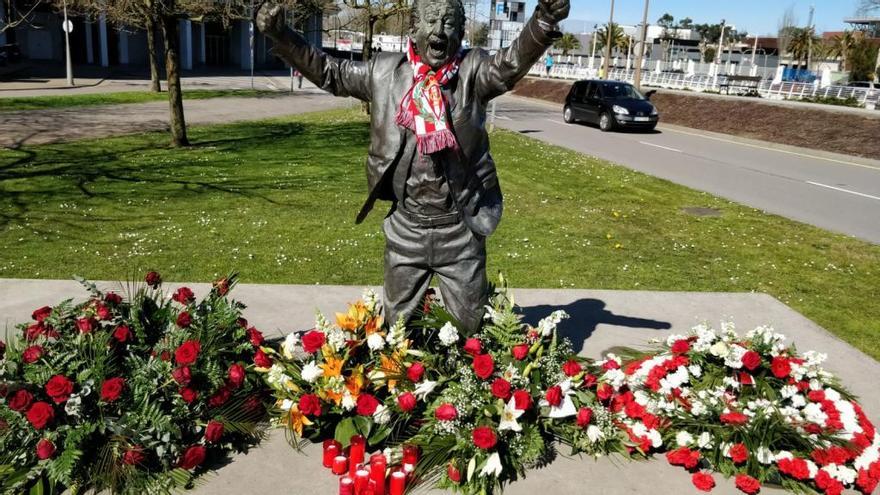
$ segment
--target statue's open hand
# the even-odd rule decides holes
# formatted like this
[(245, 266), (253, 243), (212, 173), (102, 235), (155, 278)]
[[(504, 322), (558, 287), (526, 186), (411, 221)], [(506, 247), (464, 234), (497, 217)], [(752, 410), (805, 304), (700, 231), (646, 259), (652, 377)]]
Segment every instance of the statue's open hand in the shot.
[(570, 0), (539, 0), (538, 5), (539, 13), (541, 20), (551, 24), (557, 24), (568, 17), (570, 9)]
[(258, 9), (255, 21), (257, 28), (265, 35), (274, 40), (281, 38), (285, 29), (285, 16), (282, 7), (271, 2), (264, 2)]

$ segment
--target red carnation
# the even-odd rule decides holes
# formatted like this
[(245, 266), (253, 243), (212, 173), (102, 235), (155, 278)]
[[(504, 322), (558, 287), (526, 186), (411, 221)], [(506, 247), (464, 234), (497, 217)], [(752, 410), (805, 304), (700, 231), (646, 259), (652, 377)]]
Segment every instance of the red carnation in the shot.
[(604, 362), (602, 366), (603, 370), (608, 371), (614, 370), (616, 369), (620, 369), (620, 365), (617, 361), (612, 359), (608, 359), (608, 360)]
[(685, 354), (690, 351), (691, 346), (687, 339), (680, 339), (675, 341), (671, 347), (671, 351), (675, 354)]
[(453, 405), (448, 403), (446, 403), (439, 406), (435, 411), (435, 418), (442, 421), (451, 421), (455, 419), (458, 415), (457, 411)]
[(132, 333), (129, 327), (124, 325), (121, 325), (114, 330), (113, 335), (114, 339), (120, 343), (125, 343), (132, 339)]
[(593, 412), (591, 408), (583, 407), (577, 412), (576, 422), (579, 427), (584, 428), (590, 424), (592, 417)]
[(730, 448), (729, 454), (734, 464), (740, 464), (745, 463), (748, 459), (749, 455), (747, 447), (743, 443), (739, 443), (734, 445)]
[(186, 287), (181, 287), (176, 291), (172, 297), (173, 300), (183, 305), (187, 305), (195, 300), (194, 294), (192, 290)]
[(179, 462), (179, 467), (186, 470), (190, 470), (196, 468), (204, 462), (206, 455), (206, 450), (204, 446), (196, 445), (188, 448), (184, 453)]
[(97, 302), (95, 309), (96, 314), (100, 320), (105, 321), (112, 319), (112, 313), (109, 308), (105, 305)]
[(742, 358), (742, 362), (744, 367), (749, 370), (753, 371), (758, 368), (761, 364), (761, 356), (757, 352), (749, 350), (745, 353)]
[(572, 359), (563, 364), (562, 369), (563, 372), (566, 376), (573, 377), (582, 372), (582, 368), (580, 364)]
[(303, 335), (302, 340), (303, 349), (306, 353), (313, 354), (317, 352), (324, 344), (326, 339), (324, 333), (316, 330), (312, 330)]
[(494, 362), (492, 356), (488, 354), (480, 354), (475, 356), (474, 355), (473, 366), (475, 374), (480, 378), (485, 380), (493, 374), (494, 370)]
[(40, 336), (45, 334), (46, 329), (43, 323), (39, 322), (28, 326), (25, 330), (25, 339), (29, 342), (36, 340)]
[(227, 402), (231, 396), (231, 390), (224, 386), (219, 389), (210, 397), (208, 401), (208, 405), (215, 408), (221, 406)]
[(560, 386), (556, 385), (551, 387), (546, 391), (545, 395), (545, 399), (551, 407), (555, 407), (559, 406), (562, 402), (563, 394)]
[(104, 381), (101, 388), (101, 399), (107, 402), (113, 402), (119, 399), (124, 389), (125, 383), (125, 379), (118, 377), (114, 377)]
[(515, 345), (512, 349), (512, 353), (513, 357), (517, 360), (523, 360), (527, 357), (529, 352), (529, 348), (528, 344), (521, 344)]
[(598, 400), (605, 401), (612, 397), (614, 391), (612, 386), (607, 383), (601, 383), (597, 388), (597, 397), (600, 399)]
[(466, 340), (466, 341), (463, 347), (464, 351), (474, 356), (481, 353), (482, 349), (481, 341), (476, 338), (470, 338)]
[(715, 481), (713, 477), (709, 473), (702, 471), (692, 474), (692, 482), (695, 487), (700, 491), (706, 492), (710, 492), (715, 486)]
[(254, 362), (257, 368), (270, 368), (273, 364), (273, 360), (261, 349), (257, 349), (257, 350), (254, 356)]
[(491, 392), (494, 396), (498, 398), (506, 401), (510, 397), (511, 393), (511, 384), (506, 380), (502, 378), (496, 378), (493, 382), (491, 388)]
[(39, 430), (45, 428), (54, 418), (54, 409), (50, 404), (41, 401), (33, 404), (28, 410), (26, 414), (27, 419), (35, 429)]
[(447, 475), (450, 481), (456, 484), (460, 482), (461, 478), (461, 472), (457, 469), (453, 463), (449, 463), (447, 466)]
[(761, 487), (760, 482), (756, 479), (752, 477), (745, 474), (738, 474), (735, 478), (735, 483), (736, 487), (745, 493), (751, 495), (755, 494), (759, 492)]
[(185, 387), (180, 390), (180, 394), (182, 398), (186, 403), (190, 404), (198, 398), (198, 392), (190, 387)]
[(55, 375), (46, 383), (45, 390), (48, 396), (51, 397), (56, 404), (62, 403), (68, 400), (73, 391), (73, 382), (63, 375)]
[(495, 432), (489, 427), (481, 426), (474, 429), (472, 435), (473, 442), (475, 446), (481, 449), (488, 450), (492, 448), (496, 445), (497, 439)]
[(47, 439), (43, 438), (37, 443), (36, 448), (36, 454), (39, 460), (44, 460), (49, 459), (54, 456), (56, 449), (55, 445), (51, 441)]
[(51, 315), (52, 308), (48, 306), (44, 306), (33, 311), (32, 316), (33, 319), (38, 322), (42, 322)]
[(513, 393), (514, 405), (515, 409), (524, 411), (530, 409), (532, 404), (532, 400), (531, 396), (528, 391), (524, 390), (518, 390)]
[(191, 365), (197, 361), (201, 347), (200, 342), (196, 340), (187, 340), (177, 348), (175, 352), (175, 360), (178, 365), (183, 366)]
[(149, 287), (156, 289), (160, 284), (161, 286), (162, 280), (160, 274), (154, 271), (151, 271), (145, 275), (145, 281)]
[(597, 385), (598, 379), (595, 375), (594, 375), (588, 373), (584, 377), (584, 386), (587, 388), (592, 388)]
[(254, 327), (249, 327), (246, 332), (249, 339), (251, 343), (254, 347), (258, 347), (262, 345), (264, 338), (263, 334), (257, 329)]
[(720, 421), (725, 424), (738, 425), (745, 425), (748, 421), (748, 416), (742, 413), (736, 412), (720, 414)]
[(402, 411), (407, 412), (411, 412), (415, 407), (417, 403), (416, 397), (410, 392), (405, 393), (400, 395), (397, 399), (398, 404)]
[(192, 374), (190, 368), (185, 366), (174, 369), (172, 372), (172, 378), (181, 386), (187, 386), (190, 382), (192, 378)]
[(137, 465), (141, 464), (145, 460), (145, 456), (142, 451), (142, 448), (138, 446), (134, 446), (123, 454), (122, 462), (127, 465)]
[(320, 416), (322, 411), (320, 399), (315, 394), (306, 394), (301, 396), (299, 402), (299, 409), (301, 413), (307, 416)]
[(680, 447), (680, 448), (667, 452), (666, 455), (667, 461), (672, 465), (677, 466), (681, 466), (688, 470), (692, 469), (698, 465), (700, 460), (700, 453), (696, 450), (692, 450), (687, 447)]
[(190, 326), (192, 322), (191, 316), (188, 312), (184, 311), (177, 316), (176, 322), (177, 326), (181, 328), (186, 328)]
[(241, 365), (237, 363), (230, 365), (228, 371), (228, 375), (229, 383), (233, 388), (237, 388), (241, 386), (244, 382), (246, 377), (246, 373), (245, 368)]
[(105, 294), (104, 301), (109, 304), (117, 305), (121, 303), (123, 298), (119, 295), (113, 292), (109, 292)]
[(212, 420), (207, 423), (205, 431), (205, 440), (210, 443), (215, 443), (219, 442), (224, 432), (224, 426), (221, 422)]
[(425, 370), (424, 366), (421, 363), (417, 362), (411, 365), (407, 370), (407, 376), (411, 382), (417, 383), (421, 381)]
[(358, 415), (365, 416), (372, 416), (380, 404), (380, 403), (373, 395), (367, 394), (360, 394), (357, 399), (356, 404), (356, 410)]
[(791, 372), (790, 360), (782, 356), (778, 356), (774, 357), (771, 363), (771, 370), (775, 377), (782, 379), (789, 376)]
[(98, 323), (92, 318), (81, 318), (76, 320), (76, 324), (77, 328), (81, 333), (86, 334), (91, 333), (96, 327)]
[(33, 395), (25, 389), (21, 389), (14, 393), (7, 403), (10, 409), (18, 412), (22, 412), (28, 409), (33, 400)]

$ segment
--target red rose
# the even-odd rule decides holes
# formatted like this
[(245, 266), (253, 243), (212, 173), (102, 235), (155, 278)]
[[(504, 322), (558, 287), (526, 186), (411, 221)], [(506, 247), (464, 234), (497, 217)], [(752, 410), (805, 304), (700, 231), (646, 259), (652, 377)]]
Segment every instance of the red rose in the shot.
[(702, 471), (692, 474), (692, 482), (695, 487), (700, 491), (706, 492), (710, 492), (715, 486), (715, 482), (713, 477), (709, 473)]
[(754, 384), (754, 380), (751, 374), (750, 374), (746, 372), (740, 372), (738, 375), (739, 381), (742, 385), (747, 386), (755, 385)]
[(749, 350), (745, 353), (742, 358), (742, 362), (744, 367), (750, 371), (754, 371), (756, 369), (761, 365), (761, 356), (757, 352)]
[(358, 415), (365, 416), (372, 416), (380, 404), (380, 403), (373, 395), (367, 394), (360, 394), (357, 399), (356, 404), (356, 410)]
[(27, 412), (26, 417), (33, 427), (38, 430), (42, 429), (54, 419), (54, 409), (50, 404), (40, 401), (31, 405)]
[(588, 373), (584, 377), (584, 386), (587, 388), (592, 388), (597, 385), (598, 379), (595, 375), (594, 375)]
[(36, 323), (29, 326), (25, 329), (25, 337), (28, 342), (33, 341), (45, 333), (45, 326), (41, 321), (40, 323)]
[(180, 394), (183, 400), (188, 404), (189, 404), (196, 400), (198, 396), (198, 392), (190, 387), (185, 387), (180, 390)]
[(576, 421), (578, 426), (582, 428), (586, 428), (590, 424), (592, 417), (593, 412), (591, 408), (583, 407), (578, 410)]
[(119, 399), (124, 389), (125, 383), (125, 379), (118, 377), (114, 377), (104, 381), (101, 388), (101, 399), (107, 402), (113, 402)]
[(418, 383), (422, 380), (425, 369), (421, 363), (417, 362), (411, 365), (407, 370), (407, 375), (408, 379), (414, 383)]
[(456, 484), (460, 482), (461, 478), (461, 473), (451, 462), (447, 466), (447, 475), (450, 481)]
[(506, 401), (511, 395), (511, 384), (506, 380), (502, 378), (496, 378), (493, 382), (491, 388), (491, 392), (494, 396), (498, 398)]
[(22, 412), (28, 409), (33, 400), (33, 395), (25, 389), (21, 389), (14, 393), (8, 403), (9, 408), (18, 412)]
[(178, 365), (183, 366), (191, 365), (197, 361), (201, 347), (200, 342), (196, 340), (187, 340), (177, 348), (175, 352), (175, 360)]
[(747, 447), (743, 443), (739, 443), (734, 445), (730, 448), (729, 454), (734, 464), (740, 464), (745, 463), (748, 459), (749, 455)]
[(326, 339), (324, 333), (316, 330), (312, 330), (303, 335), (302, 340), (303, 349), (306, 353), (313, 354), (317, 352), (324, 344)]
[(178, 315), (176, 322), (177, 326), (181, 328), (186, 328), (190, 326), (192, 322), (191, 316), (188, 312), (184, 311)]
[(513, 393), (514, 405), (515, 409), (524, 411), (530, 409), (532, 404), (532, 400), (531, 396), (528, 391), (524, 390), (518, 390)]
[(55, 375), (46, 383), (45, 390), (48, 396), (51, 397), (56, 404), (62, 403), (68, 400), (73, 391), (73, 382), (63, 375)]
[(482, 349), (482, 345), (480, 340), (476, 338), (470, 338), (466, 340), (463, 348), (465, 352), (474, 356), (481, 353)]
[(121, 325), (115, 329), (113, 335), (114, 339), (121, 343), (124, 343), (132, 339), (132, 333), (129, 327), (124, 325)]
[(605, 401), (609, 399), (613, 394), (613, 388), (610, 384), (606, 383), (600, 383), (597, 388), (597, 396), (601, 401)]
[(771, 370), (775, 377), (782, 379), (789, 376), (791, 372), (790, 360), (782, 356), (778, 356), (774, 357), (771, 363)]
[(76, 324), (77, 328), (81, 333), (86, 334), (90, 333), (94, 330), (98, 323), (92, 318), (81, 318), (76, 320)]
[(205, 440), (210, 443), (215, 443), (219, 442), (224, 432), (224, 426), (221, 422), (212, 420), (208, 422), (206, 426), (205, 433)]
[(398, 404), (402, 411), (407, 412), (411, 412), (415, 407), (417, 403), (416, 397), (410, 392), (405, 393), (400, 395), (397, 399)]
[(208, 403), (209, 407), (219, 407), (226, 403), (231, 396), (231, 390), (224, 386), (219, 389), (209, 398)]
[(145, 281), (149, 287), (156, 289), (160, 284), (161, 286), (162, 280), (160, 274), (154, 271), (151, 271), (145, 275)]
[(735, 483), (736, 487), (745, 493), (751, 495), (755, 494), (759, 492), (761, 487), (760, 482), (756, 479), (752, 477), (745, 474), (738, 474), (735, 478)]
[(545, 395), (545, 399), (549, 405), (554, 407), (559, 406), (562, 402), (563, 394), (560, 386), (556, 385), (549, 388)]
[(178, 464), (181, 469), (190, 470), (196, 468), (204, 462), (206, 455), (206, 450), (204, 446), (196, 445), (188, 448), (184, 453)]
[(181, 386), (185, 387), (191, 382), (192, 376), (190, 368), (185, 366), (174, 369), (172, 372), (172, 378)]
[(474, 445), (479, 448), (484, 450), (488, 450), (492, 448), (496, 445), (497, 440), (495, 432), (490, 427), (480, 426), (473, 429), (472, 437)]
[(54, 456), (56, 449), (55, 445), (51, 441), (47, 439), (43, 438), (37, 443), (36, 448), (36, 454), (39, 460), (44, 460), (49, 459)]
[(169, 351), (162, 351), (160, 355), (160, 359), (165, 362), (167, 362), (171, 359)]
[(513, 357), (517, 360), (523, 360), (527, 357), (529, 352), (529, 348), (528, 344), (520, 344), (512, 347), (512, 353)]
[(32, 314), (33, 319), (38, 322), (42, 322), (50, 316), (52, 311), (52, 308), (48, 306), (45, 306), (35, 310)]
[(96, 314), (100, 320), (104, 321), (112, 319), (112, 313), (108, 307), (98, 302), (95, 308)]
[(254, 347), (258, 347), (262, 344), (264, 340), (264, 336), (259, 330), (254, 327), (249, 327), (246, 332), (249, 339), (251, 343)]
[(228, 372), (229, 383), (233, 388), (237, 388), (241, 386), (244, 382), (246, 377), (246, 373), (245, 368), (241, 365), (237, 363), (230, 365)]
[(457, 411), (453, 405), (448, 403), (446, 403), (439, 406), (435, 411), (435, 418), (442, 421), (450, 421), (454, 420), (457, 416)]
[(563, 364), (562, 369), (563, 373), (567, 376), (572, 377), (582, 372), (582, 368), (580, 364), (576, 361), (572, 359)]
[(145, 460), (145, 456), (142, 451), (142, 448), (138, 446), (134, 446), (123, 454), (122, 462), (127, 465), (137, 465), (141, 464)]
[(737, 412), (731, 412), (731, 413), (720, 414), (720, 421), (725, 424), (738, 425), (743, 425), (748, 423), (748, 417), (744, 414)]
[(685, 354), (690, 351), (691, 346), (687, 339), (680, 339), (675, 341), (671, 347), (671, 351), (675, 354)]
[(105, 294), (104, 301), (109, 304), (117, 305), (121, 303), (122, 301), (122, 297), (117, 294), (113, 292), (109, 292)]
[(299, 409), (301, 413), (307, 416), (320, 416), (322, 411), (320, 399), (316, 395), (310, 394), (306, 394), (301, 397), (299, 401)]
[(187, 305), (195, 300), (194, 294), (192, 290), (186, 287), (180, 287), (175, 293), (172, 297), (173, 300), (183, 305)]
[(476, 375), (480, 378), (485, 380), (493, 374), (494, 370), (494, 362), (492, 356), (488, 354), (479, 354), (474, 357), (473, 364), (473, 368)]
[(273, 360), (261, 349), (257, 349), (257, 350), (254, 356), (254, 362), (257, 368), (270, 368), (273, 364)]

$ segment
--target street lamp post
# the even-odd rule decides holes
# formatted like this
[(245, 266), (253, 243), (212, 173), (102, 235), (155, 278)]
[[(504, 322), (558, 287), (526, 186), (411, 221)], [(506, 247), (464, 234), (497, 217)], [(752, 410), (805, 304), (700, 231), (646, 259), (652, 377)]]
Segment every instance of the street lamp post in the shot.
[(649, 0), (645, 0), (644, 10), (641, 28), (641, 42), (637, 51), (635, 72), (634, 77), (634, 84), (637, 90), (641, 90), (641, 79), (643, 59), (645, 54), (647, 39), (647, 32), (648, 26), (647, 22), (649, 11)]
[(63, 1), (63, 30), (65, 34), (65, 47), (66, 73), (67, 85), (71, 87), (75, 86), (74, 82), (72, 64), (70, 47), (69, 34), (72, 29), (72, 22), (68, 20), (66, 5), (66, 0)]
[(612, 53), (612, 39), (613, 33), (612, 33), (614, 13), (615, 0), (611, 0), (609, 22), (606, 31), (606, 55), (603, 67), (603, 78), (607, 79), (609, 76), (610, 61)]
[(594, 30), (592, 34), (592, 47), (590, 63), (590, 68), (592, 71), (595, 61), (595, 56), (596, 52), (597, 40), (598, 26), (594, 24)]

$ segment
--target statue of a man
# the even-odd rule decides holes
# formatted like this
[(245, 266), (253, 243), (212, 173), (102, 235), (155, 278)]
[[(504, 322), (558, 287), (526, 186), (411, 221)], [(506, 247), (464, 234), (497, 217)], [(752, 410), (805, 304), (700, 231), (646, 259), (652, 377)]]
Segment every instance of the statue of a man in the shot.
[(356, 220), (360, 224), (379, 199), (393, 202), (383, 226), (386, 239), (384, 304), (388, 321), (410, 317), (419, 306), (431, 280), (436, 274), (445, 306), (466, 331), (476, 331), (480, 326), (487, 298), (485, 238), (495, 231), (502, 215), (502, 197), (485, 127), (487, 103), (511, 89), (531, 68), (560, 34), (556, 25), (568, 16), (570, 0), (539, 0), (536, 10), (517, 39), (492, 55), (481, 49), (461, 50), (466, 18), (461, 0), (414, 0), (408, 53), (379, 53), (366, 63), (335, 58), (308, 44), (302, 36), (286, 27), (280, 6), (263, 5), (256, 16), (259, 29), (275, 42), (271, 52), (288, 62), (317, 86), (338, 96), (352, 97), (371, 103), (371, 142), (367, 164), (369, 195)]

